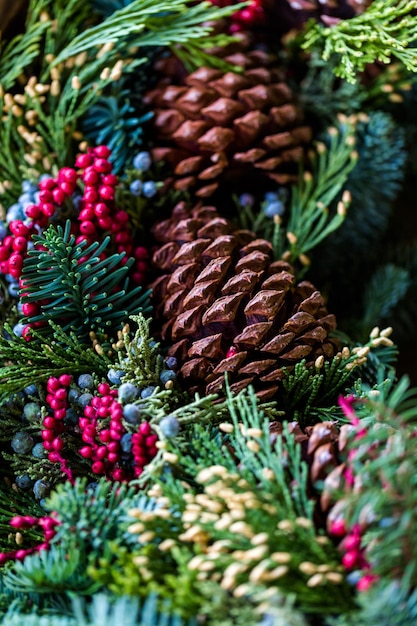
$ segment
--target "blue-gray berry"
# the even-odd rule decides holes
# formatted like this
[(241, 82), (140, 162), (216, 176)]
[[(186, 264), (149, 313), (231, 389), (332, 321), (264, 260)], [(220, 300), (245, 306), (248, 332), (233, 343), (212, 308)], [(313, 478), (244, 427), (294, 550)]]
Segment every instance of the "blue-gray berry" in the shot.
[(169, 381), (174, 381), (176, 378), (176, 373), (172, 370), (168, 369), (166, 370), (162, 370), (159, 377), (161, 382), (163, 386), (164, 385)]
[(23, 414), (26, 419), (30, 421), (36, 420), (37, 419), (41, 417), (41, 410), (39, 405), (35, 402), (30, 402), (26, 404), (25, 403), (23, 410)]
[(151, 198), (155, 196), (157, 192), (157, 188), (155, 182), (153, 181), (147, 181), (143, 183), (143, 187), (142, 189), (143, 195), (147, 198)]
[(73, 408), (68, 408), (66, 412), (66, 414), (64, 418), (64, 424), (66, 425), (73, 426), (78, 424), (79, 415), (78, 414)]
[(17, 298), (19, 294), (20, 288), (18, 281), (13, 283), (10, 283), (8, 286), (8, 291), (10, 296), (14, 298)]
[(28, 474), (25, 474), (21, 476), (17, 476), (15, 479), (15, 482), (18, 488), (24, 490), (30, 489), (31, 488), (33, 484), (33, 480), (30, 478)]
[(147, 386), (149, 387), (145, 387), (141, 392), (141, 398), (144, 399), (145, 399), (151, 396), (154, 392), (156, 388), (157, 387), (151, 386)]
[(121, 384), (121, 380), (125, 373), (123, 370), (117, 370), (111, 367), (108, 371), (107, 377), (110, 383), (114, 384), (115, 385), (119, 385)]
[(132, 194), (136, 196), (140, 196), (142, 192), (143, 184), (141, 180), (137, 179), (136, 179), (130, 184), (129, 188)]
[(43, 443), (38, 443), (33, 446), (32, 450), (32, 454), (35, 458), (39, 459), (43, 459), (47, 457), (48, 453), (45, 449), (43, 445)]
[(180, 424), (177, 418), (169, 414), (160, 421), (159, 425), (164, 436), (168, 438), (172, 438), (176, 436), (180, 429)]
[(71, 402), (76, 403), (81, 394), (80, 393), (77, 389), (71, 388), (68, 393), (68, 401)]
[(134, 404), (129, 403), (129, 404), (124, 405), (123, 411), (123, 415), (126, 421), (131, 424), (138, 424), (141, 419), (141, 412), (138, 406)]
[(268, 203), (264, 208), (264, 212), (267, 217), (272, 218), (277, 215), (280, 216), (284, 215), (285, 210), (285, 206), (280, 200), (276, 200), (276, 201)]
[(94, 386), (94, 380), (91, 374), (83, 374), (78, 377), (77, 385), (82, 389), (86, 389), (91, 390)]
[(132, 434), (130, 433), (125, 433), (122, 437), (120, 441), (120, 445), (123, 452), (128, 453), (130, 453), (132, 449)]
[(24, 388), (24, 393), (29, 396), (34, 396), (38, 395), (38, 390), (36, 386), (37, 385), (31, 384)]
[(121, 385), (118, 390), (118, 398), (121, 403), (129, 403), (134, 401), (138, 396), (139, 391), (137, 387), (131, 383), (127, 382)]
[(152, 163), (152, 159), (150, 153), (146, 151), (142, 151), (135, 155), (133, 162), (133, 167), (138, 170), (147, 171), (151, 167)]
[(24, 431), (18, 431), (13, 437), (11, 442), (11, 446), (16, 453), (17, 454), (26, 454), (31, 451), (32, 447), (33, 447), (34, 443), (32, 436), (28, 433)]
[(77, 403), (81, 408), (85, 408), (90, 404), (92, 399), (93, 399), (93, 395), (89, 393), (84, 393), (78, 397)]
[(50, 483), (47, 481), (42, 479), (38, 479), (33, 486), (33, 492), (35, 496), (38, 500), (41, 500), (45, 498), (49, 495), (50, 487)]
[(176, 358), (172, 356), (170, 356), (165, 359), (165, 363), (168, 369), (176, 371), (178, 367), (178, 362)]

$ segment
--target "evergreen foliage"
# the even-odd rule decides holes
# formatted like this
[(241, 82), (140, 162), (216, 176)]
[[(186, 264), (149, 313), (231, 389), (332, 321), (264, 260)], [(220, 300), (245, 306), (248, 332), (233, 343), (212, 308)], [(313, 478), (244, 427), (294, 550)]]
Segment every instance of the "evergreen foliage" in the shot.
[(180, 55), (183, 61), (194, 67), (207, 62), (224, 67), (225, 63), (204, 52), (203, 47), (209, 48), (227, 43), (231, 39), (224, 35), (211, 35), (212, 27), (209, 22), (219, 19), (243, 7), (244, 3), (228, 7), (220, 8), (208, 2), (193, 3), (186, 0), (155, 1), (151, 0), (134, 0), (126, 6), (118, 10), (96, 26), (94, 26), (75, 37), (70, 44), (62, 49), (54, 63), (58, 63), (67, 58), (104, 45), (113, 44), (118, 51), (127, 43), (138, 47), (169, 46)]
[(20, 391), (34, 381), (38, 383), (46, 382), (49, 377), (64, 374), (70, 370), (75, 373), (82, 373), (91, 369), (103, 375), (107, 372), (110, 362), (107, 356), (103, 353), (98, 353), (91, 345), (81, 342), (77, 334), (64, 332), (60, 326), (51, 321), (49, 321), (50, 335), (39, 334), (34, 328), (31, 332), (35, 341), (29, 343), (22, 338), (15, 335), (12, 328), (6, 323), (0, 336), (0, 357), (2, 364), (0, 368), (0, 400), (4, 403), (15, 393)]
[(103, 334), (112, 334), (130, 314), (142, 310), (149, 313), (150, 308), (148, 300), (149, 292), (140, 295), (141, 287), (130, 288), (127, 275), (132, 264), (133, 258), (121, 265), (124, 254), (114, 254), (101, 260), (101, 256), (108, 246), (110, 238), (106, 237), (101, 244), (95, 242), (89, 245), (84, 241), (76, 243), (76, 237), (70, 234), (71, 222), (67, 220), (65, 228), (50, 226), (40, 235), (32, 236), (35, 247), (29, 251), (23, 267), (21, 299), (23, 303), (40, 303), (40, 313), (27, 318), (26, 322), (31, 324), (50, 320), (61, 325), (64, 332), (75, 332), (82, 341), (92, 331)]
[(356, 73), (365, 69), (366, 65), (378, 61), (389, 64), (392, 56), (401, 61), (409, 71), (417, 72), (416, 50), (413, 46), (417, 33), (413, 12), (417, 7), (417, 3), (413, 0), (374, 0), (364, 13), (349, 20), (341, 20), (337, 23), (326, 27), (318, 24), (312, 23), (305, 35), (304, 47), (308, 49), (319, 46), (323, 59), (327, 60), (335, 53), (340, 60), (334, 73), (350, 82), (356, 81)]
[[(417, 0), (372, 0), (363, 12), (359, 2), (287, 2), (210, 0), (28, 0), (25, 15), (0, 43), (0, 146), (0, 305), (3, 322), (0, 334), (0, 623), (10, 626), (412, 626), (417, 622), (416, 461), (417, 393), (407, 376), (397, 380), (397, 348), (386, 325), (401, 326), (408, 340), (417, 312), (417, 251), (407, 231), (406, 246), (397, 241), (405, 201), (414, 206), (414, 166)], [(235, 272), (224, 291), (211, 332), (235, 315), (221, 304), (244, 294), (247, 278), (262, 272), (274, 291), (287, 281), (284, 260), (293, 264), (299, 295), (278, 321), (280, 341), (309, 346), (317, 299), (304, 297), (311, 292), (310, 276), (339, 325), (311, 365), (295, 360), (278, 341), (276, 350), (288, 363), (275, 396), (266, 403), (250, 386), (251, 372), (238, 364), (240, 350), (251, 350), (250, 342), (229, 349), (215, 374), (236, 366), (247, 374), (246, 389), (233, 396), (226, 380), (226, 399), (184, 393), (178, 373), (180, 359), (194, 365), (199, 355), (187, 350), (187, 324), (173, 356), (167, 356), (158, 341), (165, 342), (170, 328), (158, 326), (145, 285), (158, 285), (149, 260), (153, 252), (148, 235), (155, 223), (179, 201), (208, 205), (209, 201), (166, 180), (157, 138), (146, 136), (146, 123), (158, 107), (145, 111), (142, 100), (154, 87), (160, 61), (182, 74), (164, 92), (177, 106), (162, 123), (169, 138), (183, 125), (182, 106), (188, 115), (182, 144), (217, 144), (211, 166), (202, 172), (197, 159), (180, 160), (181, 176), (200, 176), (209, 182), (222, 167), (229, 132), (234, 136), (234, 161), (264, 166), (270, 182), (235, 199), (238, 228), (253, 230), (273, 246), (278, 275), (263, 265), (265, 241), (252, 241), (236, 268), (250, 258), (249, 269)], [(216, 206), (214, 245), (203, 250), (215, 262), (228, 257), (229, 238), (247, 236), (238, 230), (228, 234), (220, 208)], [(272, 5), (298, 28), (307, 14), (323, 18), (276, 42), (276, 24), (264, 19)], [(262, 60), (269, 51), (275, 52), (276, 82), (265, 84)], [(86, 221), (111, 236), (83, 241), (75, 235)], [(252, 331), (269, 332), (261, 300), (268, 288), (262, 286)], [(115, 185), (109, 159), (123, 180), (110, 210), (103, 189)], [(251, 51), (244, 60), (234, 57), (233, 36), (239, 29)], [(226, 117), (245, 100), (250, 111), (231, 132)], [(284, 129), (250, 148), (274, 117)], [(176, 243), (168, 241), (160, 253), (167, 267), (175, 264)], [(194, 272), (195, 249), (208, 227), (199, 225), (186, 271)], [(199, 84), (207, 77), (221, 86), (216, 102)], [(57, 226), (54, 207), (64, 216), (71, 195), (71, 220)], [(309, 137), (311, 124), (314, 139), (306, 159), (298, 141)], [(343, 20), (345, 4), (358, 4), (357, 16)], [(231, 43), (228, 63), (217, 57), (216, 49)], [(176, 306), (175, 280), (167, 286), (169, 306)], [(22, 278), (9, 258), (25, 256)], [(212, 203), (228, 207), (234, 198), (215, 196)], [(204, 336), (196, 349), (218, 350)], [(249, 363), (262, 374), (264, 356)], [(112, 224), (112, 208), (127, 225)], [(289, 315), (301, 330), (293, 340)], [(299, 181), (294, 186), (293, 166), (298, 159)], [(279, 147), (277, 159), (259, 159)], [(52, 184), (38, 185), (45, 171)], [(182, 222), (172, 227), (181, 241)], [(278, 173), (288, 159), (288, 175)]]
[(125, 165), (130, 160), (132, 155), (139, 151), (143, 141), (143, 124), (153, 116), (151, 112), (139, 114), (133, 104), (128, 90), (113, 86), (111, 93), (100, 98), (89, 108), (83, 120), (82, 128), (87, 139), (97, 145), (107, 145), (112, 151), (111, 159), (114, 171), (117, 174), (122, 172)]

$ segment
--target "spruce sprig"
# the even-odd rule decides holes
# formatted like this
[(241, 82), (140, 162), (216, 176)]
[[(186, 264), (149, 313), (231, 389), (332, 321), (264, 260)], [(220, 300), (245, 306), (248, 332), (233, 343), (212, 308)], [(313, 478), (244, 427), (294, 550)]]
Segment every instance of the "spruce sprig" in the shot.
[[(141, 311), (150, 312), (149, 292), (142, 293), (142, 287), (130, 288), (128, 273), (134, 260), (129, 258), (125, 265), (120, 265), (125, 253), (111, 255), (101, 260), (101, 256), (110, 243), (110, 237), (106, 237), (101, 244), (94, 242), (88, 246), (85, 241), (77, 244), (75, 236), (71, 235), (71, 223), (68, 219), (64, 228), (51, 225), (42, 234), (33, 236), (34, 245), (42, 247), (30, 250), (23, 266), (21, 299), (23, 303), (37, 303), (41, 305), (39, 314), (26, 318), (27, 323), (45, 322), (51, 320), (60, 325), (65, 332), (75, 332), (80, 339), (85, 339), (91, 332), (111, 334), (124, 323), (129, 315)], [(45, 326), (45, 332), (49, 332), (51, 327)]]
[(417, 7), (417, 0), (374, 0), (364, 13), (348, 20), (342, 20), (328, 28), (313, 22), (306, 33), (303, 47), (308, 50), (319, 48), (323, 59), (328, 60), (332, 55), (336, 55), (338, 59), (338, 64), (335, 69), (336, 75), (350, 82), (355, 82), (357, 78), (357, 73), (363, 71), (368, 64), (378, 61), (388, 64), (393, 57), (399, 60), (410, 72), (417, 72), (417, 50), (413, 45), (417, 37), (417, 19), (413, 13)]

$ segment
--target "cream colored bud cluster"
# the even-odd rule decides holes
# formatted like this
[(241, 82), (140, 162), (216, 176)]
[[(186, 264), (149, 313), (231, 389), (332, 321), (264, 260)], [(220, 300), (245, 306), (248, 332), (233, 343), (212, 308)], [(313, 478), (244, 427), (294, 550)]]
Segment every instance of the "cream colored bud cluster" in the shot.
[(394, 346), (393, 341), (389, 338), (393, 331), (392, 327), (388, 327), (384, 329), (380, 330), (379, 327), (374, 327), (370, 334), (370, 344), (372, 348), (376, 348), (382, 346), (387, 346), (385, 347)]

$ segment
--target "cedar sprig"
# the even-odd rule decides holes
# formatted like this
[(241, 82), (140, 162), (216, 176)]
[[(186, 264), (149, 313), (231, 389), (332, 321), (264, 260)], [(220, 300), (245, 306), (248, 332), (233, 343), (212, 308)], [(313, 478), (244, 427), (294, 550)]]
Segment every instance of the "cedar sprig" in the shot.
[[(350, 605), (351, 600), (340, 569), (336, 553), (329, 542), (317, 536), (312, 520), (313, 504), (306, 497), (307, 468), (301, 460), (301, 450), (284, 426), (285, 446), (281, 437), (271, 441), (268, 422), (258, 405), (255, 393), (251, 390), (233, 398), (229, 393), (227, 400), (230, 413), (229, 422), (220, 425), (220, 437), (210, 435), (206, 427), (196, 425), (188, 431), (188, 448), (176, 445), (175, 440), (165, 449), (164, 458), (173, 473), (165, 472), (162, 479), (147, 494), (156, 498), (156, 508), (145, 515), (139, 510), (130, 512), (137, 520), (129, 530), (136, 535), (142, 547), (132, 555), (132, 564), (137, 563), (138, 589), (152, 581), (153, 585), (172, 587), (172, 580), (193, 581), (192, 574), (198, 574), (200, 580), (214, 580), (236, 597), (248, 596), (267, 587), (296, 594), (296, 604), (308, 612), (331, 612)], [(170, 562), (177, 561), (178, 572), (165, 577), (159, 566), (164, 562)], [(331, 588), (332, 603), (328, 602)]]
[(67, 333), (57, 324), (50, 320), (49, 324), (50, 332), (49, 336), (42, 335), (33, 328), (32, 333), (34, 341), (28, 342), (22, 338), (15, 335), (9, 324), (5, 323), (0, 338), (0, 398), (1, 403), (7, 402), (13, 394), (18, 392), (30, 385), (45, 382), (52, 376), (58, 377), (64, 373), (80, 374), (89, 371), (94, 371), (99, 375), (105, 376), (111, 363), (110, 359), (103, 353), (99, 354), (87, 343), (80, 342), (79, 338), (76, 334), (71, 332)]
[(378, 61), (388, 64), (392, 58), (397, 58), (410, 72), (417, 72), (417, 51), (414, 45), (417, 35), (417, 20), (413, 12), (417, 7), (417, 0), (374, 0), (362, 14), (348, 20), (341, 20), (336, 24), (325, 27), (320, 24), (311, 23), (306, 33), (303, 47), (310, 50), (318, 47), (324, 60), (328, 60), (332, 55), (336, 55), (338, 59), (338, 64), (334, 71), (336, 75), (354, 83), (357, 79), (357, 73), (363, 71), (367, 65)]
[[(134, 260), (129, 258), (125, 265), (120, 265), (125, 253), (113, 254), (100, 261), (100, 257), (110, 243), (110, 237), (106, 237), (100, 245), (97, 241), (87, 246), (86, 240), (77, 244), (75, 236), (70, 234), (71, 222), (67, 220), (65, 227), (50, 225), (42, 234), (33, 236), (33, 243), (42, 249), (30, 249), (23, 265), (21, 299), (23, 303), (37, 303), (41, 305), (39, 314), (26, 318), (25, 322), (31, 324), (51, 320), (60, 325), (65, 332), (74, 332), (83, 341), (93, 332), (110, 335), (120, 328), (130, 314), (140, 311), (149, 312), (149, 291), (142, 293), (142, 287), (131, 288), (127, 274)], [(50, 326), (45, 326), (40, 332), (50, 333)]]

